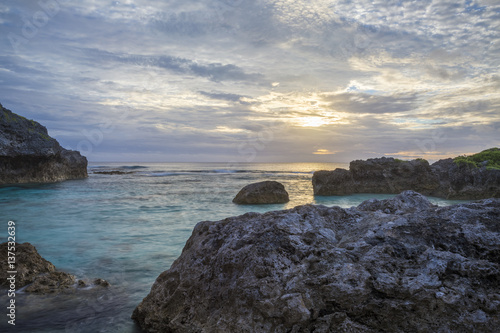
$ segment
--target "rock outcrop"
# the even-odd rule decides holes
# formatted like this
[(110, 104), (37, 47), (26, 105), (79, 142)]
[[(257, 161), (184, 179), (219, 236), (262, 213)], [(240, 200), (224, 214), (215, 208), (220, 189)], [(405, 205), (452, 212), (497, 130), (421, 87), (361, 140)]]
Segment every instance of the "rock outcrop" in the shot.
[(356, 193), (379, 193), (396, 194), (406, 190), (413, 190), (423, 194), (450, 199), (481, 199), (493, 197), (500, 197), (500, 170), (494, 170), (484, 167), (478, 168), (454, 163), (453, 159), (441, 160), (431, 165), (425, 160), (420, 159), (409, 161), (404, 161), (384, 157), (375, 159), (357, 160), (350, 163), (349, 170), (339, 169), (332, 171), (318, 171), (314, 173), (312, 182), (315, 195), (346, 195)]
[(289, 201), (289, 196), (283, 185), (281, 183), (274, 181), (264, 181), (261, 182), (250, 184), (242, 188), (233, 200), (234, 203), (241, 204), (274, 204), (285, 203)]
[(0, 185), (5, 184), (51, 182), (73, 179), (87, 178), (87, 159), (78, 152), (67, 150), (61, 147), (57, 141), (49, 136), (46, 128), (37, 122), (22, 117), (4, 108), (0, 103)]
[[(42, 257), (31, 243), (15, 243), (15, 245), (5, 242), (0, 245), (0, 256), (6, 259), (10, 257), (15, 259), (12, 267), (7, 260), (2, 260), (0, 264), (0, 288), (11, 288), (12, 281), (14, 281), (15, 290), (25, 287), (24, 291), (35, 294), (57, 293), (67, 291), (74, 291), (76, 288), (89, 287), (89, 281), (78, 280), (72, 275), (65, 272), (57, 271), (54, 265)], [(110, 283), (101, 279), (95, 279), (91, 285), (96, 286), (107, 287)], [(8, 279), (11, 275), (10, 271), (15, 271), (15, 280)]]
[[(21, 288), (34, 281), (36, 277), (43, 274), (55, 272), (56, 270), (54, 265), (40, 256), (35, 247), (29, 243), (25, 243), (21, 244), (17, 243), (13, 246), (6, 242), (1, 244), (0, 245), (0, 256), (3, 258), (0, 264), (1, 269), (0, 274), (0, 287), (8, 287), (10, 283), (7, 281), (8, 271), (12, 271), (9, 267), (7, 260), (4, 260), (8, 257), (15, 258), (14, 270), (17, 271), (16, 278), (16, 287)], [(8, 255), (9, 252), (14, 253), (14, 256)]]
[(445, 332), (497, 332), (500, 322), (500, 198), (447, 207), (433, 206), (424, 196), (412, 191), (406, 191), (392, 199), (366, 201), (356, 208), (347, 208), (306, 205), (289, 210), (270, 212), (264, 214), (252, 213), (215, 222), (205, 221), (197, 224), (178, 259), (156, 279), (150, 292), (134, 311), (132, 317), (147, 332)]

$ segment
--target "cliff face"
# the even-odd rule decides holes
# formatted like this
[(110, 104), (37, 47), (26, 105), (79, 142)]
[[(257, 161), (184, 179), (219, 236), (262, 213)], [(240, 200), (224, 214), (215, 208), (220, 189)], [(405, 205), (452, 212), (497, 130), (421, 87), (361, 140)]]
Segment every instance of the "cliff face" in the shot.
[(208, 221), (197, 224), (180, 257), (156, 279), (149, 294), (134, 311), (133, 317), (147, 332), (397, 332), (498, 332), (500, 320), (500, 198), (448, 207), (437, 207), (417, 192), (407, 191), (391, 199), (366, 201), (354, 209), (307, 205), (284, 211), (269, 212), (264, 214), (251, 213), (215, 222)]
[(332, 171), (318, 171), (314, 173), (312, 181), (315, 195), (346, 195), (356, 193), (399, 193), (405, 190), (413, 190), (423, 194), (451, 199), (478, 199), (494, 197), (500, 197), (500, 170), (493, 170), (482, 167), (478, 168), (454, 163), (452, 159), (441, 160), (431, 165), (425, 160), (402, 161), (386, 157), (364, 160), (351, 161), (349, 170), (339, 169)]
[(52, 182), (70, 179), (78, 179), (87, 177), (87, 159), (78, 152), (67, 150), (61, 147), (57, 141), (49, 136), (46, 128), (37, 122), (22, 117), (4, 108), (0, 103), (0, 184), (8, 184), (38, 182)]

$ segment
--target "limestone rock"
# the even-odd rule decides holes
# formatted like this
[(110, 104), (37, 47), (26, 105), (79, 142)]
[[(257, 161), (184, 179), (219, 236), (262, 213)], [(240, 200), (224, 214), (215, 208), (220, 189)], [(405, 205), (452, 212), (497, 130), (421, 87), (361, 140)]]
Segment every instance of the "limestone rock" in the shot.
[(33, 282), (24, 290), (27, 292), (41, 294), (52, 293), (59, 292), (69, 288), (75, 285), (76, 281), (75, 277), (73, 275), (63, 272), (52, 272), (50, 273), (44, 274), (37, 276)]
[(0, 255), (2, 259), (0, 262), (0, 286), (4, 287), (8, 287), (9, 283), (6, 278), (9, 276), (8, 271), (13, 271), (9, 267), (8, 263), (6, 259), (8, 256), (8, 252), (14, 253), (15, 255), (14, 271), (17, 271), (16, 278), (16, 287), (20, 288), (32, 282), (40, 274), (56, 272), (53, 264), (41, 257), (34, 246), (29, 243), (22, 243), (24, 244), (15, 243), (15, 247), (9, 246), (6, 241), (5, 243), (0, 244)]
[(49, 136), (46, 128), (37, 122), (22, 117), (4, 108), (0, 103), (0, 184), (8, 184), (38, 182), (52, 182), (70, 179), (78, 179), (87, 177), (87, 160), (76, 151), (67, 150), (61, 147), (57, 141)]
[(136, 308), (132, 317), (147, 332), (415, 332), (497, 332), (500, 322), (500, 198), (447, 207), (433, 206), (423, 195), (410, 191), (406, 191), (392, 199), (367, 201), (356, 208), (346, 209), (312, 205), (300, 206), (290, 210), (270, 212), (264, 214), (252, 213), (215, 222), (205, 221), (197, 224), (178, 259), (156, 279), (149, 294)]
[(432, 170), (437, 176), (440, 182), (439, 190), (434, 193), (437, 196), (458, 199), (476, 199), (493, 197), (500, 198), (500, 170), (488, 169), (484, 166), (480, 168), (473, 168), (466, 165), (457, 165), (451, 158), (438, 161), (432, 165)]
[(479, 168), (471, 168), (465, 165), (458, 165), (451, 159), (441, 160), (431, 165), (427, 161), (420, 159), (409, 161), (404, 161), (384, 157), (375, 159), (357, 160), (350, 163), (349, 170), (339, 169), (332, 171), (318, 171), (314, 173), (312, 182), (315, 195), (346, 195), (356, 193), (368, 193), (397, 194), (406, 190), (413, 190), (423, 194), (450, 199), (482, 199), (492, 197), (500, 197), (500, 170), (492, 170), (485, 167)]
[[(56, 293), (68, 291), (72, 292), (76, 287), (80, 288), (89, 287), (89, 284), (82, 280), (76, 280), (75, 276), (65, 272), (57, 271), (54, 265), (40, 256), (35, 247), (29, 243), (17, 243), (13, 246), (7, 242), (0, 244), (0, 255), (3, 258), (14, 257), (15, 259), (12, 268), (9, 264), (8, 260), (2, 260), (0, 263), (0, 288), (10, 288), (11, 281), (6, 279), (11, 276), (10, 271), (15, 271), (15, 290), (25, 287), (24, 291), (30, 293), (37, 294)], [(93, 286), (106, 287), (110, 286), (108, 281), (101, 279), (95, 279), (92, 284)]]
[(314, 193), (317, 195), (347, 195), (352, 194), (355, 190), (355, 184), (350, 171), (340, 168), (336, 168), (333, 172), (324, 170), (315, 172), (312, 179), (313, 183)]
[(270, 204), (285, 203), (289, 201), (289, 196), (283, 185), (281, 183), (274, 181), (262, 181), (264, 182), (254, 183), (243, 187), (233, 200), (234, 203), (241, 204)]

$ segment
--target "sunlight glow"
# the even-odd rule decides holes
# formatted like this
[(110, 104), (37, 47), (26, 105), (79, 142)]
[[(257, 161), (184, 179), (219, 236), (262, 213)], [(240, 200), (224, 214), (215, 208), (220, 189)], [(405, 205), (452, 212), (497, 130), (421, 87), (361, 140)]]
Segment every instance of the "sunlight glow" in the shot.
[(315, 116), (309, 116), (307, 117), (300, 117), (293, 119), (293, 123), (297, 124), (298, 126), (305, 127), (319, 127), (325, 125), (331, 124), (335, 122), (336, 121), (325, 117)]
[(312, 154), (319, 155), (332, 155), (338, 152), (334, 151), (330, 151), (327, 149), (318, 149)]

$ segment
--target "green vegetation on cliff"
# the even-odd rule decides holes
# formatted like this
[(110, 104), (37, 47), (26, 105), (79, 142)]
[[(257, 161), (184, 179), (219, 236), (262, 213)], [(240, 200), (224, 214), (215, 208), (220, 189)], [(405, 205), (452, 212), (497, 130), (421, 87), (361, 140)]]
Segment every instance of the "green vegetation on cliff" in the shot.
[[(410, 160), (404, 160), (396, 158), (395, 157), (394, 161), (400, 163), (410, 162)], [(423, 162), (428, 164), (428, 161), (426, 159), (420, 158), (415, 159), (416, 161)]]
[(454, 162), (458, 165), (465, 165), (476, 168), (485, 165), (487, 169), (496, 169), (500, 170), (500, 148), (490, 148), (479, 153), (468, 156), (459, 156), (454, 158)]

